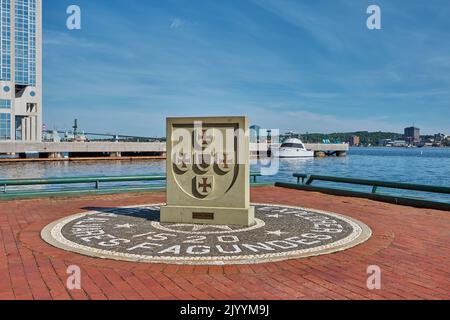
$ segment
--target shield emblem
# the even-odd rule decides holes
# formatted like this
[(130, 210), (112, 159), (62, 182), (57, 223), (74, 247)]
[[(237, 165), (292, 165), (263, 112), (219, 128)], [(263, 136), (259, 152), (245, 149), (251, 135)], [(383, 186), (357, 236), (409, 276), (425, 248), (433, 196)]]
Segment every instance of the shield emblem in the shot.
[(221, 172), (226, 173), (230, 172), (233, 168), (235, 163), (235, 153), (233, 152), (223, 152), (216, 154), (216, 164), (218, 168)]
[[(178, 186), (187, 195), (202, 201), (212, 201), (221, 197), (228, 192), (235, 183), (240, 168), (237, 164), (238, 146), (236, 142), (231, 145), (230, 141), (235, 142), (234, 133), (236, 128), (227, 123), (222, 123), (213, 128), (208, 128), (204, 130), (195, 127), (185, 127), (179, 126), (177, 131), (189, 133), (189, 138), (179, 139), (173, 139), (171, 147), (173, 153), (171, 167), (173, 175)], [(199, 139), (201, 140), (201, 146), (198, 145)]]
[(214, 188), (214, 176), (196, 176), (195, 182), (196, 190), (201, 196), (207, 196), (213, 192)]
[(177, 169), (182, 172), (186, 172), (190, 170), (191, 169), (192, 159), (192, 155), (188, 153), (185, 153), (181, 152), (175, 155), (174, 163)]
[(195, 153), (195, 162), (196, 168), (202, 172), (208, 172), (211, 168), (213, 164), (214, 160), (212, 155), (210, 153), (198, 152), (199, 153)]

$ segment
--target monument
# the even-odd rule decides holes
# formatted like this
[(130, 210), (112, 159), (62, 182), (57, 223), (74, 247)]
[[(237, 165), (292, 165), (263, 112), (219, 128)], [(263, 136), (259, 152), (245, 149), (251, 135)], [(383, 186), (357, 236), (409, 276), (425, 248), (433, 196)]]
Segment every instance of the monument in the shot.
[(151, 203), (141, 206), (102, 208), (65, 217), (46, 226), (41, 233), (42, 239), (56, 247), (88, 256), (135, 262), (199, 265), (217, 265), (250, 264), (279, 261), (328, 254), (348, 249), (369, 239), (371, 235), (371, 229), (357, 220), (335, 213), (281, 204), (255, 203), (250, 207), (249, 186), (250, 182), (248, 120), (244, 117), (218, 117), (214, 118), (171, 118), (167, 120), (167, 204)]
[(167, 205), (161, 208), (161, 223), (172, 223), (251, 226), (255, 223), (255, 213), (254, 208), (250, 206), (250, 184), (248, 118), (244, 117), (207, 117), (203, 118), (167, 118)]

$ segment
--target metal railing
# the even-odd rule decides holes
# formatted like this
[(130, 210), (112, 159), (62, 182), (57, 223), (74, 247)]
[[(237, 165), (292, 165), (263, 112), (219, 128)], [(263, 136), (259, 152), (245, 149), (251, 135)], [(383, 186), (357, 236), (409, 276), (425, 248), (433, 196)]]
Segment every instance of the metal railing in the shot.
[[(139, 176), (112, 176), (90, 177), (74, 177), (56, 178), (0, 180), (0, 200), (7, 200), (25, 198), (34, 198), (48, 196), (63, 196), (93, 194), (109, 194), (133, 192), (143, 192), (164, 190), (166, 187), (165, 182), (167, 177), (160, 175), (141, 175)], [(259, 173), (250, 173), (252, 186), (267, 185), (264, 183), (258, 183), (256, 178), (262, 175)], [(112, 185), (112, 183), (131, 183), (139, 181), (140, 185)], [(53, 188), (30, 188), (34, 186), (49, 186)], [(146, 182), (161, 182), (159, 183), (143, 184)], [(62, 186), (59, 188), (54, 188), (56, 186)]]
[[(433, 201), (422, 197), (416, 197), (408, 195), (399, 195), (379, 192), (379, 188), (382, 188), (422, 192), (444, 194), (450, 194), (450, 187), (445, 187), (428, 185), (405, 183), (361, 179), (338, 177), (315, 175), (308, 175), (301, 173), (296, 173), (293, 175), (297, 180), (297, 184), (280, 182), (275, 183), (276, 186), (302, 190), (320, 192), (335, 195), (366, 198), (386, 202), (416, 207), (437, 209), (450, 211), (450, 202)], [(372, 187), (371, 192), (367, 192), (329, 187), (311, 185), (316, 181), (323, 182), (327, 182), (367, 186)]]

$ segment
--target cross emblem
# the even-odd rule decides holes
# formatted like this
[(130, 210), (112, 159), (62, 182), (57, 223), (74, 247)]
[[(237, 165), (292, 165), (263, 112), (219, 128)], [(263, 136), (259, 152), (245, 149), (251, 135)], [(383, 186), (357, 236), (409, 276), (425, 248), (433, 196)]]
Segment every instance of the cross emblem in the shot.
[(217, 160), (217, 165), (221, 172), (227, 173), (231, 171), (233, 169), (234, 165), (234, 153), (232, 152), (223, 152), (225, 153), (221, 153), (217, 154), (218, 159)]
[(229, 169), (229, 163), (228, 154), (224, 153), (223, 157), (222, 164), (225, 169)]
[(214, 177), (212, 176), (204, 176), (200, 177), (196, 177), (196, 187), (197, 191), (200, 195), (205, 196), (209, 195), (212, 191), (213, 189), (213, 185)]
[(198, 187), (201, 188), (202, 192), (204, 193), (208, 192), (209, 191), (207, 190), (212, 188), (212, 184), (210, 183), (208, 183), (208, 178), (201, 178), (202, 182), (200, 183), (199, 183)]

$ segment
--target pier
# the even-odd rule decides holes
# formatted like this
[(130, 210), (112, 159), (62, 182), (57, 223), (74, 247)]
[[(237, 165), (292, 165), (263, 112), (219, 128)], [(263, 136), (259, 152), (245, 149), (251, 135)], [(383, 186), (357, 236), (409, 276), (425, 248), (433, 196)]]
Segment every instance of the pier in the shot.
[(114, 159), (124, 157), (154, 156), (159, 157), (165, 156), (166, 148), (166, 144), (161, 142), (36, 142), (0, 142), (0, 154), (14, 154), (18, 155), (22, 158), (26, 158), (27, 154), (36, 154), (39, 158), (58, 159), (62, 159), (64, 153), (68, 154), (68, 158), (110, 157)]
[[(0, 154), (12, 154), (19, 155), (19, 160), (27, 158), (28, 155), (34, 155), (37, 159), (52, 160), (64, 160), (63, 154), (68, 154), (68, 159), (108, 159), (113, 160), (137, 158), (143, 159), (154, 158), (164, 158), (166, 153), (166, 142), (20, 142), (16, 141), (14, 142), (0, 142)], [(315, 151), (315, 157), (336, 156), (346, 156), (349, 149), (349, 144), (305, 144), (306, 149)], [(251, 154), (267, 154), (270, 149), (274, 145), (250, 143)], [(7, 159), (2, 161), (10, 161), (15, 159)]]
[(325, 144), (317, 143), (313, 144), (309, 143), (310, 144), (306, 143), (305, 144), (306, 149), (311, 150), (315, 152), (315, 156), (318, 157), (334, 156), (343, 157), (347, 155), (349, 149), (349, 145), (344, 143), (345, 144)]

